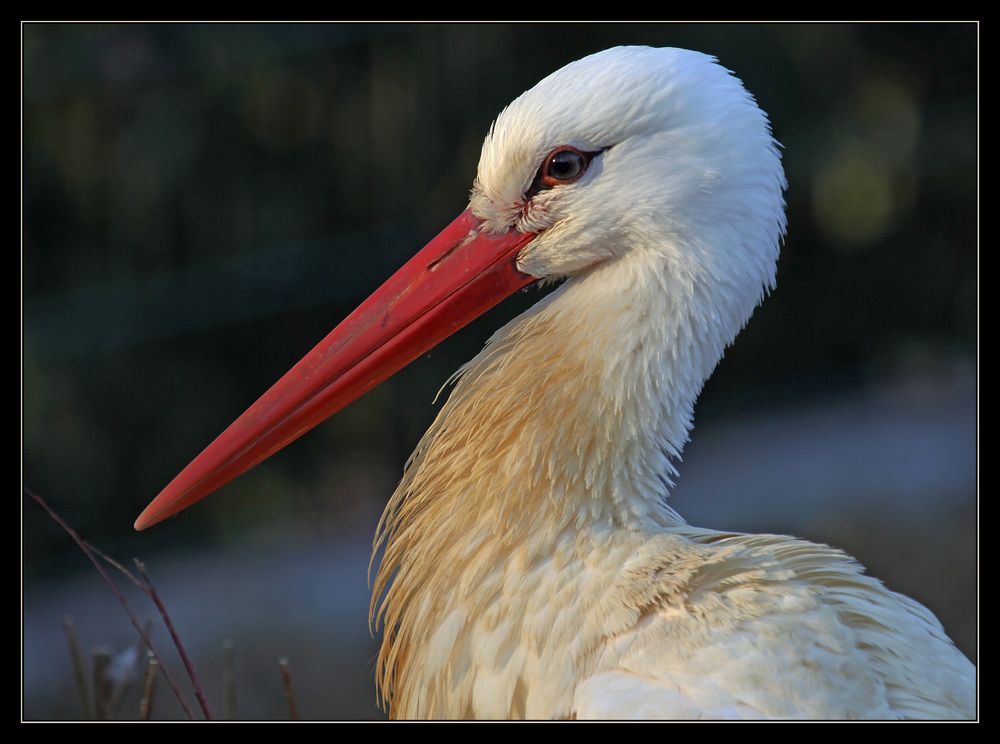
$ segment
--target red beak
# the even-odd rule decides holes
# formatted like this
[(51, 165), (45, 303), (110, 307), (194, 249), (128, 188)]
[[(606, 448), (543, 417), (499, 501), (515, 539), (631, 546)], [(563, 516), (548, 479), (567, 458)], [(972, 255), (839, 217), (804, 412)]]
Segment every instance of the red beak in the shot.
[(537, 279), (516, 269), (517, 253), (536, 236), (512, 230), (495, 236), (481, 231), (481, 222), (466, 210), (377, 290), (298, 363), (168, 484), (135, 521), (135, 528), (142, 531), (193, 504), (277, 452), (516, 291)]

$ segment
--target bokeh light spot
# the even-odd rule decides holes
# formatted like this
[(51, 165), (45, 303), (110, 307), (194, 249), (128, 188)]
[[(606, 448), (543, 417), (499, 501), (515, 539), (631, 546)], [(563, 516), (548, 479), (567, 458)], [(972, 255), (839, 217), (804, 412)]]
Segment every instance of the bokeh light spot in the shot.
[(891, 222), (894, 206), (891, 174), (886, 164), (863, 150), (848, 147), (836, 154), (816, 175), (813, 188), (813, 209), (818, 223), (832, 245), (846, 249), (861, 249), (871, 246), (884, 236)]

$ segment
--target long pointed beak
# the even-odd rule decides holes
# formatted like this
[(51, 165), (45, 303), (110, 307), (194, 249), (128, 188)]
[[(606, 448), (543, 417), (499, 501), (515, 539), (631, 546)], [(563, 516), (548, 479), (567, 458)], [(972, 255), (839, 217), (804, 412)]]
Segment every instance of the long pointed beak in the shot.
[(188, 507), (277, 452), (381, 382), (517, 290), (537, 279), (516, 269), (517, 253), (536, 236), (514, 230), (497, 235), (480, 232), (481, 222), (466, 210), (377, 290), (273, 386), (165, 487), (134, 522), (137, 530), (145, 529)]

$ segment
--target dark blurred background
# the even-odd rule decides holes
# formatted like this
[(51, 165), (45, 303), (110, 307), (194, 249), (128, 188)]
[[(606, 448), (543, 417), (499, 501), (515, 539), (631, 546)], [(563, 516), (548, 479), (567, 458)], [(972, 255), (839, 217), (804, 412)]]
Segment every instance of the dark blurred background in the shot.
[[(404, 260), (464, 208), (483, 137), (493, 117), (516, 95), (568, 61), (620, 43), (687, 47), (714, 54), (740, 77), (769, 114), (786, 159), (789, 228), (779, 267), (779, 283), (705, 388), (673, 505), (693, 523), (722, 529), (792, 533), (845, 548), (890, 586), (928, 604), (969, 657), (976, 656), (977, 29), (973, 24), (769, 25), (341, 25), (27, 25), (23, 30), (23, 471), (25, 484), (48, 498), (88, 539), (120, 559), (143, 556), (205, 678), (210, 699), (223, 714), (222, 639), (234, 640), (240, 718), (284, 717), (277, 658), (289, 657), (304, 718), (378, 718), (371, 668), (377, 644), (367, 633), (366, 564), (373, 527), (413, 446), (438, 409), (430, 402), (445, 377), (476, 352), (492, 330), (536, 300), (537, 292), (513, 298), (279, 455), (180, 517), (140, 535), (130, 528), (137, 514), (175, 473)], [(60, 623), (73, 614), (84, 653), (101, 644), (118, 653), (135, 642), (126, 618), (83, 556), (31, 501), (23, 502), (24, 717), (82, 717)], [(161, 684), (156, 715), (180, 713)], [(135, 683), (119, 715), (135, 716)], [(155, 615), (137, 593), (131, 599), (143, 618)]]

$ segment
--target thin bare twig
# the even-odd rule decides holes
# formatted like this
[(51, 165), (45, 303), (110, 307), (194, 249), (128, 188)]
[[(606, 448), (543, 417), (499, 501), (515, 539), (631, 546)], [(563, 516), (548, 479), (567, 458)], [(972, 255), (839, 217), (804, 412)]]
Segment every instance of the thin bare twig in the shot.
[(281, 674), (284, 695), (288, 704), (290, 717), (292, 721), (299, 720), (298, 711), (293, 689), (292, 684), (289, 662), (288, 657), (283, 657), (278, 661)]
[(151, 653), (147, 653), (147, 664), (144, 676), (142, 690), (143, 690), (139, 708), (139, 720), (150, 720), (151, 716), (154, 697), (155, 682), (159, 665), (156, 658)]
[(131, 572), (120, 563), (109, 556), (92, 544), (84, 540), (86, 548), (116, 569), (133, 583), (139, 589), (148, 596), (150, 591), (145, 584), (134, 576)]
[(42, 497), (28, 489), (24, 488), (24, 492), (39, 504), (56, 523), (69, 535), (85, 554), (111, 589), (126, 613), (131, 623), (142, 639), (146, 646), (154, 655), (168, 684), (171, 688), (188, 718), (193, 719), (194, 715), (157, 651), (149, 638), (130, 609), (126, 599), (120, 590), (101, 565), (93, 553), (75, 531)]
[(213, 720), (213, 716), (205, 695), (195, 668), (187, 653), (185, 648), (178, 634), (175, 629), (167, 609), (151, 581), (144, 565), (137, 557), (133, 560), (146, 585), (149, 596), (155, 604), (172, 638), (176, 648), (187, 671), (196, 697), (201, 707), (206, 720)]
[(234, 640), (226, 638), (223, 643), (224, 683), (227, 719), (232, 720), (236, 719), (237, 702), (234, 654)]
[(106, 647), (99, 647), (92, 650), (93, 666), (93, 678), (94, 700), (95, 707), (94, 716), (96, 720), (109, 720), (110, 716), (109, 708), (112, 694), (113, 684), (109, 674), (109, 669), (111, 662), (111, 651)]
[(83, 661), (75, 631), (75, 622), (73, 616), (67, 614), (62, 621), (69, 649), (75, 683), (79, 694), (84, 718), (92, 718), (93, 710), (85, 677)]
[(191, 680), (195, 695), (205, 716), (206, 720), (213, 720), (212, 712), (205, 696), (196, 670), (179, 636), (174, 627), (168, 611), (151, 581), (143, 563), (137, 558), (132, 558), (142, 577), (141, 581), (121, 564), (89, 543), (85, 543), (88, 548), (124, 575), (153, 601), (170, 633), (172, 639)]

